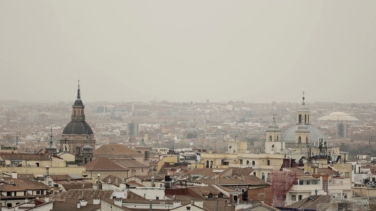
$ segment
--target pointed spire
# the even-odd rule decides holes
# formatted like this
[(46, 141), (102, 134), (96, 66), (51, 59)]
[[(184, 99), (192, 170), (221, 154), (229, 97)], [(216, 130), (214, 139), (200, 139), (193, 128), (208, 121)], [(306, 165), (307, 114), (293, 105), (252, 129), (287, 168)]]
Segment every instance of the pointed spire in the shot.
[(80, 99), (80, 80), (78, 80), (78, 88), (77, 95), (77, 99)]
[(305, 92), (303, 90), (303, 94), (302, 101), (303, 99), (302, 103), (303, 107), (305, 104), (305, 97), (304, 96)]
[(52, 127), (51, 127), (50, 140), (50, 147), (52, 147), (52, 143), (53, 141), (52, 140), (53, 136), (52, 131)]

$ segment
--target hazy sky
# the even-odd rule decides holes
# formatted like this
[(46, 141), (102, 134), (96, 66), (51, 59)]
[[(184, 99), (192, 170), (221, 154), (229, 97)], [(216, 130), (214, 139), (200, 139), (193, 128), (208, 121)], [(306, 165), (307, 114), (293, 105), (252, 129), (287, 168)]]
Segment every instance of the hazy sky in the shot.
[(264, 0), (254, 1), (175, 1), (92, 1), (14, 1), (0, 0), (0, 100), (42, 101), (72, 101), (76, 98), (77, 80), (81, 80), (83, 102), (108, 100), (113, 101), (158, 100), (181, 101), (217, 101), (240, 100), (251, 102), (263, 102), (280, 101), (300, 102), (303, 89), (308, 101), (376, 102), (375, 88), (376, 74), (376, 1), (268, 1)]

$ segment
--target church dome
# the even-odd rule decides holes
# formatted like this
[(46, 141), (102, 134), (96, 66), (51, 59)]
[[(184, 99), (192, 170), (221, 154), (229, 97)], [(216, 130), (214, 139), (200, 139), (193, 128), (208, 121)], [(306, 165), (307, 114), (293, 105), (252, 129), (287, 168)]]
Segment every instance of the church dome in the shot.
[(83, 107), (84, 106), (82, 100), (80, 99), (76, 99), (74, 105), (72, 106), (78, 106)]
[(269, 125), (266, 131), (269, 132), (280, 132), (280, 130), (277, 124), (276, 123), (272, 123), (274, 124)]
[(309, 130), (310, 134), (310, 138), (311, 142), (315, 142), (318, 141), (319, 138), (325, 138), (324, 134), (321, 133), (318, 129), (311, 125), (305, 125), (303, 126), (308, 128), (301, 128), (302, 125), (294, 125), (288, 129), (283, 133), (281, 138), (283, 142), (295, 142), (295, 131), (304, 129), (305, 130)]
[(333, 112), (328, 115), (321, 117), (316, 120), (320, 121), (360, 121), (357, 118), (347, 114), (343, 112)]
[(68, 123), (64, 129), (62, 134), (65, 135), (69, 135), (73, 134), (80, 135), (86, 134), (84, 135), (90, 134), (88, 135), (93, 134), (93, 132), (91, 128), (86, 122), (87, 121), (75, 121), (73, 120), (69, 123)]

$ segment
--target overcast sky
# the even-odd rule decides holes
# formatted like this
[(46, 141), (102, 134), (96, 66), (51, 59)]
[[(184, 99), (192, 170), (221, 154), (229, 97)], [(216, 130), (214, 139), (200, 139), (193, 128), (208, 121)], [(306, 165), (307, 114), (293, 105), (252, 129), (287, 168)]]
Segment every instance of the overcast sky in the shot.
[(376, 72), (376, 1), (260, 1), (139, 1), (68, 1), (14, 1), (0, 0), (0, 100), (41, 101), (72, 101), (76, 98), (77, 80), (81, 79), (82, 97), (84, 102), (108, 100), (113, 101), (144, 101), (157, 100), (180, 101), (218, 101), (241, 100), (248, 102), (301, 102), (302, 91), (306, 92), (307, 101), (366, 102), (376, 102), (375, 86)]

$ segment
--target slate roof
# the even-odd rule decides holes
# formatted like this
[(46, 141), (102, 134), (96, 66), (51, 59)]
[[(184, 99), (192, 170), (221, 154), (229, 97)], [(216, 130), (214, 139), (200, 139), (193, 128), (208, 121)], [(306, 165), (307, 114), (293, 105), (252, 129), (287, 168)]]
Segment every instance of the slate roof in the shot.
[(315, 210), (317, 209), (317, 205), (321, 203), (330, 203), (332, 199), (332, 196), (330, 195), (313, 195), (311, 196), (310, 196), (301, 200), (287, 206), (285, 207), (287, 208), (304, 209)]
[(106, 157), (99, 157), (88, 163), (85, 166), (87, 171), (123, 171), (127, 170), (125, 167), (121, 166), (113, 161), (109, 159)]
[(85, 134), (94, 134), (91, 128), (86, 122), (85, 120), (72, 120), (72, 121), (68, 123), (64, 129), (62, 134), (76, 134), (80, 135)]

